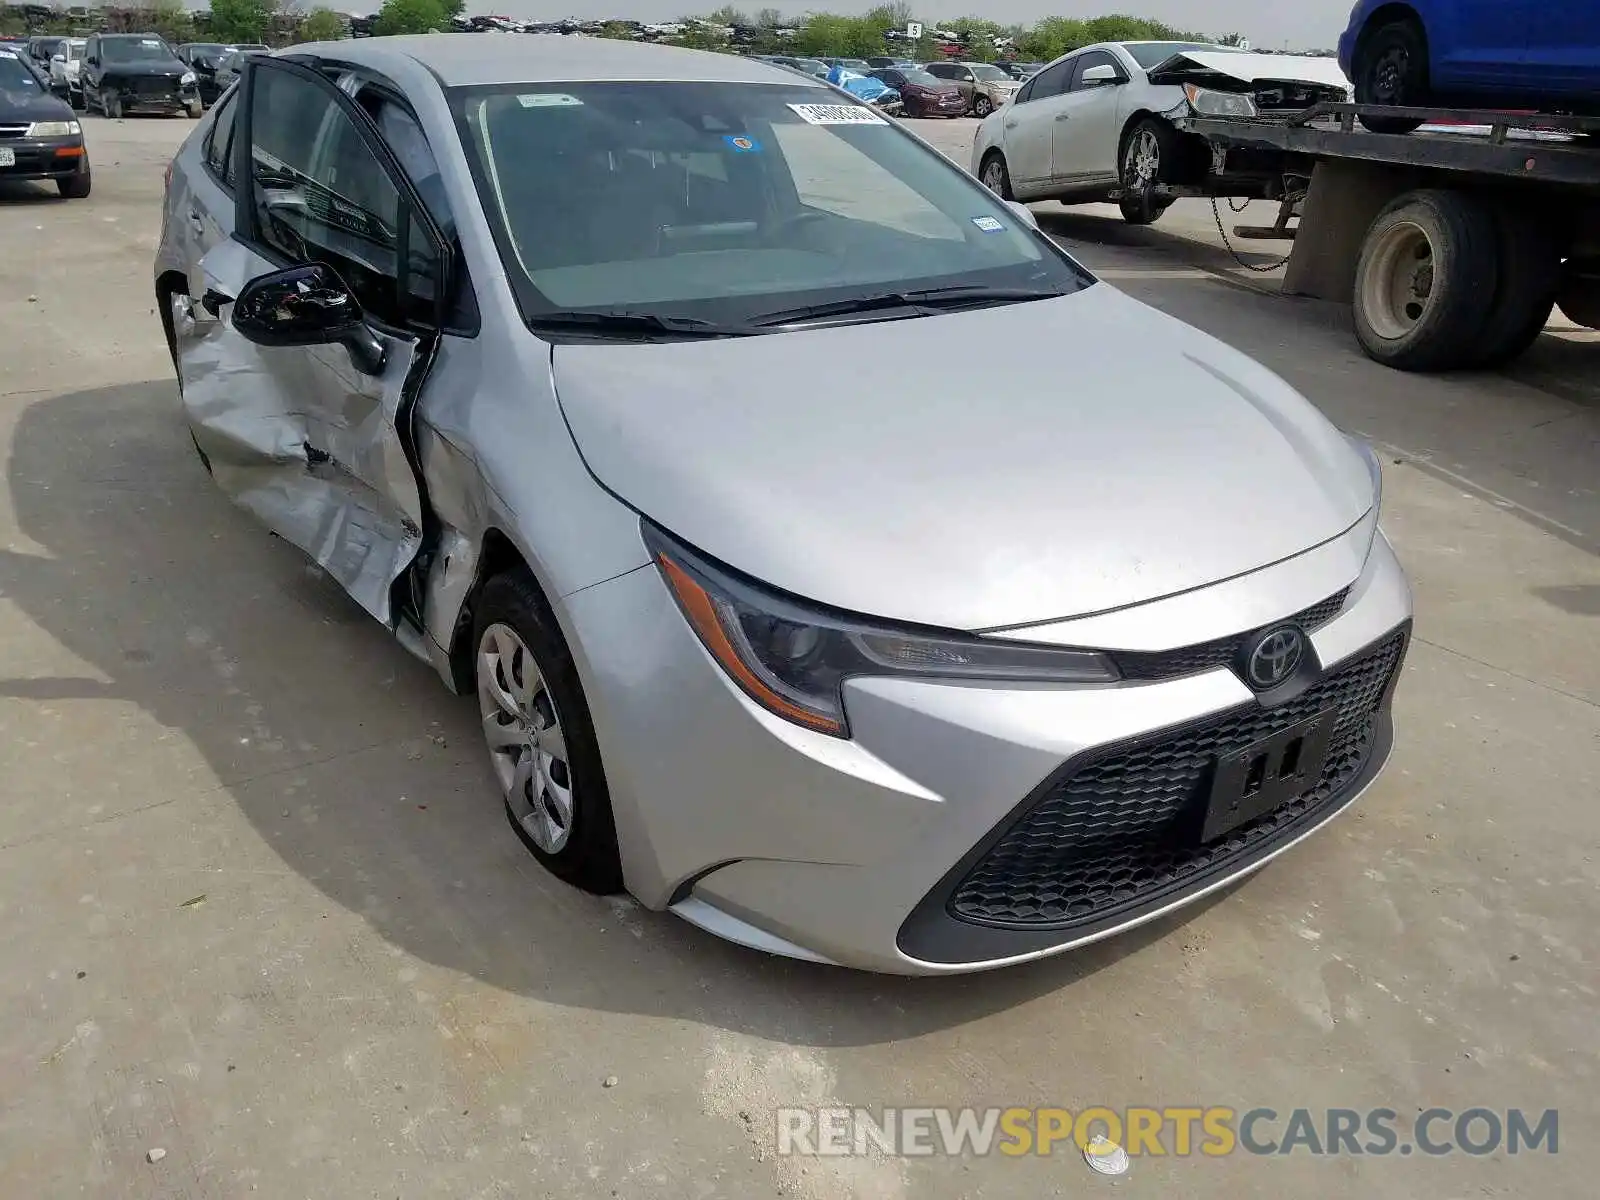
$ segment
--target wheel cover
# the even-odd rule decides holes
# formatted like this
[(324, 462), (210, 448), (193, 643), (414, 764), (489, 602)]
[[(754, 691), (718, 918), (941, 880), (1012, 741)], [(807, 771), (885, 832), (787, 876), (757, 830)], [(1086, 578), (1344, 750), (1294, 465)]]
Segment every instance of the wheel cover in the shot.
[(514, 818), (541, 851), (557, 854), (570, 838), (574, 812), (572, 779), (562, 725), (546, 682), (524, 640), (511, 627), (497, 622), (486, 628), (478, 646), (477, 676), (481, 718), (492, 766)]
[(1410, 54), (1404, 46), (1390, 45), (1374, 62), (1371, 73), (1371, 85), (1372, 97), (1376, 102), (1393, 104), (1404, 98), (1405, 88), (1410, 69)]
[(998, 195), (1003, 195), (1004, 185), (1004, 166), (998, 158), (992, 158), (983, 167), (981, 180), (987, 188)]
[(1434, 248), (1425, 230), (1414, 222), (1399, 222), (1384, 232), (1375, 247), (1361, 281), (1362, 310), (1372, 331), (1384, 340), (1398, 340), (1408, 336), (1424, 318), (1432, 305), (1435, 274)]
[(1159, 173), (1160, 163), (1160, 144), (1153, 130), (1143, 128), (1130, 141), (1124, 160), (1124, 172), (1128, 183), (1141, 191), (1154, 185)]

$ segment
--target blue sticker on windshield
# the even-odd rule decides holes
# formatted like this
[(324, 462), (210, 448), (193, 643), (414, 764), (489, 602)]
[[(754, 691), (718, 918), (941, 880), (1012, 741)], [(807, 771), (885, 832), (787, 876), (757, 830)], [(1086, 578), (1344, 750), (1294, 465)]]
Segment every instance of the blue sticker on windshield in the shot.
[(971, 222), (981, 231), (990, 233), (1003, 231), (1005, 227), (1001, 221), (991, 216), (972, 217)]
[(761, 152), (761, 143), (745, 135), (724, 135), (722, 140), (734, 153), (748, 153)]

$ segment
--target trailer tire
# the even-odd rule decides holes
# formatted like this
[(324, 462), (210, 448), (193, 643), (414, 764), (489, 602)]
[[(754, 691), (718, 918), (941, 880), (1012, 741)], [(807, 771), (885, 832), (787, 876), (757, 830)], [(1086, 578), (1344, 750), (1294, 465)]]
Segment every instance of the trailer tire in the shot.
[(1496, 296), (1498, 248), (1495, 223), (1490, 208), (1468, 193), (1428, 189), (1405, 194), (1388, 205), (1374, 221), (1365, 238), (1357, 268), (1353, 296), (1354, 326), (1364, 350), (1376, 361), (1403, 371), (1445, 370), (1473, 363)]
[(1536, 340), (1550, 318), (1561, 281), (1561, 260), (1559, 247), (1544, 225), (1521, 209), (1502, 207), (1495, 214), (1498, 256), (1496, 292), (1478, 346), (1473, 365), (1490, 368), (1502, 366), (1524, 353)]
[[(1427, 105), (1430, 91), (1427, 42), (1424, 30), (1412, 18), (1402, 18), (1364, 32), (1353, 58), (1352, 71), (1355, 103), (1359, 104), (1416, 107)], [(1407, 118), (1371, 117), (1363, 115), (1359, 118), (1363, 126), (1374, 133), (1407, 134), (1420, 127), (1424, 122)]]
[(1557, 302), (1563, 314), (1574, 323), (1592, 329), (1600, 330), (1600, 260), (1569, 260), (1565, 267), (1558, 288)]

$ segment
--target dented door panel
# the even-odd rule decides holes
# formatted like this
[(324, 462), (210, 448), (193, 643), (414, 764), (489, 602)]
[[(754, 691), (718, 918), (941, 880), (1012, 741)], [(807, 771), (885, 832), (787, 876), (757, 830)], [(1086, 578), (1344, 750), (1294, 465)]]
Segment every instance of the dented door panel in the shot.
[(216, 484), (233, 500), (325, 568), (365, 610), (393, 628), (392, 586), (414, 561), (422, 540), (422, 506), (416, 479), (396, 424), (409, 421), (419, 357), (416, 339), (379, 333), (388, 351), (382, 374), (370, 377), (355, 369), (342, 345), (270, 348), (249, 343), (231, 324), (231, 300), (250, 279), (273, 270), (273, 265), (234, 241), (219, 245), (203, 260), (201, 298), (174, 297), (174, 319), (183, 405), (198, 447), (207, 455)]

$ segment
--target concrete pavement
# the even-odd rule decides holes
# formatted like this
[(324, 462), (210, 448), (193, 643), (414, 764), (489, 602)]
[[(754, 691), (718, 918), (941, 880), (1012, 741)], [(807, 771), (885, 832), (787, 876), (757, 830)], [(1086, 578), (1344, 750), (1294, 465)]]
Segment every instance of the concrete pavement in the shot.
[[(66, 205), (30, 188), (0, 194), (0, 446), (0, 1081), (0, 1191), (15, 1197), (755, 1197), (1248, 1197), (1589, 1196), (1595, 1171), (1600, 810), (1600, 503), (1594, 491), (1600, 346), (1592, 335), (1550, 335), (1514, 374), (1420, 379), (1383, 370), (1361, 356), (1337, 307), (1270, 297), (1213, 273), (1217, 247), (1185, 236), (1189, 217), (1135, 235), (1096, 211), (1045, 215), (1046, 225), (1115, 285), (1262, 358), (1338, 421), (1386, 445), (1386, 524), (1416, 584), (1417, 638), (1399, 694), (1397, 749), (1388, 774), (1354, 812), (1241, 886), (1133, 935), (1028, 969), (942, 981), (886, 979), (758, 957), (627, 902), (579, 896), (541, 872), (504, 826), (468, 701), (454, 699), (323, 578), (221, 499), (189, 448), (148, 288), (163, 165), (188, 122), (88, 119), (95, 196)], [(1562, 1139), (1556, 1156), (1138, 1158), (1122, 1180), (1094, 1176), (1076, 1154), (1014, 1159), (777, 1158), (775, 1108), (832, 1102), (863, 1106), (1059, 1104), (1394, 1108), (1405, 1122), (1425, 1107), (1560, 1109)]]

